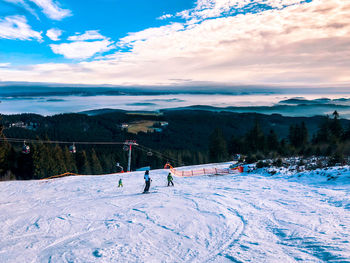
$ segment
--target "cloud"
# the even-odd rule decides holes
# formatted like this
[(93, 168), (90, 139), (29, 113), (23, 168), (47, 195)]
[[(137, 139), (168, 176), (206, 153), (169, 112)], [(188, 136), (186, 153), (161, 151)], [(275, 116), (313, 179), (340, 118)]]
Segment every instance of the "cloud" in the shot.
[(49, 30), (48, 30), (46, 34), (46, 36), (50, 38), (51, 40), (55, 41), (59, 41), (63, 31), (59, 29), (53, 28)]
[(43, 13), (44, 13), (50, 18), (54, 20), (61, 20), (64, 18), (72, 15), (71, 11), (67, 9), (62, 9), (57, 1), (54, 2), (53, 0), (28, 0), (34, 3), (39, 7), (42, 9)]
[(149, 28), (145, 30), (134, 33), (129, 33), (128, 36), (124, 37), (125, 38), (120, 39), (119, 44), (121, 46), (130, 46), (140, 41), (145, 41), (153, 38), (162, 37), (173, 34), (173, 33), (184, 29), (184, 25), (180, 23), (172, 23), (172, 24), (164, 26), (159, 27)]
[(10, 39), (17, 40), (30, 40), (35, 39), (39, 41), (41, 41), (42, 37), (42, 35), (41, 37), (42, 32), (38, 32), (31, 29), (31, 27), (27, 24), (27, 20), (24, 16), (16, 15), (14, 16), (8, 16), (3, 19), (0, 19), (0, 38)]
[(51, 44), (50, 46), (52, 50), (54, 53), (62, 55), (67, 58), (72, 59), (86, 59), (91, 57), (98, 53), (103, 53), (108, 51), (114, 48), (113, 44), (114, 43), (108, 40), (103, 40), (101, 41), (95, 41), (89, 42), (83, 41), (79, 41), (71, 43), (55, 44)]
[(157, 18), (159, 20), (165, 20), (174, 16), (171, 14), (165, 14)]
[(98, 30), (91, 30), (81, 34), (77, 33), (76, 35), (68, 37), (68, 40), (74, 42), (59, 44), (51, 44), (50, 46), (53, 52), (57, 54), (63, 55), (65, 57), (69, 59), (85, 59), (90, 58), (99, 53), (103, 53), (115, 48), (115, 43), (108, 38), (100, 34)]
[(95, 40), (103, 40), (107, 39), (106, 37), (100, 34), (98, 30), (89, 30), (91, 31), (87, 31), (83, 34), (77, 34), (79, 33), (75, 34), (77, 35), (71, 36), (67, 39), (73, 41), (78, 41)]
[[(154, 28), (149, 28), (139, 32), (130, 33), (116, 44), (120, 49), (99, 59), (71, 64), (43, 64), (22, 68), (0, 69), (0, 78), (4, 81), (15, 81), (19, 78), (25, 81), (87, 84), (142, 85), (183, 85), (183, 80), (187, 80), (186, 85), (193, 83), (215, 83), (223, 85), (263, 85), (315, 87), (340, 86), (350, 87), (350, 11), (350, 2), (338, 0), (315, 0), (309, 3), (300, 3), (293, 1), (265, 0), (272, 6), (277, 7), (269, 10), (265, 9), (260, 12), (251, 12), (199, 20), (195, 23), (171, 23), (165, 26)], [(55, 52), (73, 58), (85, 58), (109, 49), (111, 44), (109, 40), (102, 39), (97, 41), (81, 41), (51, 46)], [(217, 9), (219, 1), (212, 1), (213, 5), (204, 5), (210, 1), (204, 1), (198, 10), (206, 10), (209, 15), (212, 9)], [(234, 1), (229, 4), (235, 3), (245, 6), (250, 1)], [(96, 42), (92, 48), (84, 46)], [(278, 7), (283, 3), (287, 4), (282, 8)], [(228, 1), (221, 1), (223, 6)], [(264, 3), (259, 0), (254, 3)], [(122, 51), (126, 46), (128, 51)]]
[(180, 12), (176, 15), (185, 19), (190, 20), (203, 20), (209, 18), (219, 17), (225, 15), (237, 13), (241, 13), (244, 8), (244, 13), (251, 12), (255, 13), (260, 12), (263, 10), (268, 10), (272, 8), (276, 8), (280, 9), (289, 6), (305, 2), (305, 0), (197, 0), (194, 8)]
[(8, 63), (0, 63), (0, 68), (10, 68), (8, 67), (12, 64)]
[(4, 0), (4, 1), (23, 6), (26, 9), (35, 16), (37, 17), (37, 15), (35, 11), (29, 4), (29, 2), (31, 2), (38, 6), (46, 16), (47, 16), (51, 19), (56, 20), (61, 20), (64, 18), (72, 15), (71, 11), (67, 9), (62, 9), (59, 5), (58, 1), (50, 0)]

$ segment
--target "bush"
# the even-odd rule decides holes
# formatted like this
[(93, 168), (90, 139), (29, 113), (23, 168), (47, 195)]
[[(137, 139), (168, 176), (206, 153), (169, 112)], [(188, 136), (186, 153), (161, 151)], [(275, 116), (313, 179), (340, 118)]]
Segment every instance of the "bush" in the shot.
[(269, 164), (268, 163), (263, 161), (260, 161), (256, 164), (256, 168), (260, 168), (269, 167)]
[(343, 154), (339, 151), (335, 151), (337, 152), (333, 153), (329, 160), (328, 165), (329, 166), (333, 166), (337, 164), (343, 164), (344, 162), (344, 158)]
[(257, 162), (257, 159), (255, 155), (249, 155), (245, 158), (247, 159), (245, 160), (247, 164), (253, 163)]
[(281, 158), (279, 158), (273, 162), (273, 165), (277, 167), (281, 167), (282, 166), (282, 162), (283, 163)]

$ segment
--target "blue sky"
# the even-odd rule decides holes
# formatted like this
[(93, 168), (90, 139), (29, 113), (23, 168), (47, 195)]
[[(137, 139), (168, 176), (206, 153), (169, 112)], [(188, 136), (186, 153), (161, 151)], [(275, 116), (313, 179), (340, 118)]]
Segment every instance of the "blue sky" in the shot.
[(222, 87), (244, 85), (314, 87), (348, 87), (350, 80), (350, 53), (350, 21), (346, 14), (350, 13), (350, 5), (349, 1), (329, 0), (177, 0), (170, 1), (152, 0), (134, 0), (130, 1), (114, 0), (0, 0), (0, 82), (35, 82), (68, 84), (162, 86), (195, 86), (217, 85)]
[[(0, 57), (0, 61), (4, 61), (19, 65), (23, 64), (50, 62), (60, 62), (65, 61), (64, 56), (53, 53), (49, 45), (53, 43), (57, 44), (65, 42), (64, 38), (79, 32), (83, 33), (88, 30), (97, 30), (104, 36), (117, 40), (125, 36), (130, 32), (137, 32), (149, 27), (156, 27), (166, 24), (166, 22), (157, 18), (167, 13), (175, 13), (193, 7), (193, 1), (185, 0), (170, 1), (152, 0), (147, 1), (141, 0), (130, 1), (114, 0), (63, 0), (59, 2), (59, 6), (63, 9), (70, 10), (71, 14), (61, 19), (52, 19), (43, 13), (39, 7), (30, 3), (33, 10), (28, 10), (22, 5), (15, 2), (8, 2), (5, 0), (0, 0), (0, 17), (18, 15), (25, 16), (32, 29), (43, 33), (43, 38), (41, 43), (34, 41), (18, 41), (11, 39), (0, 38), (0, 44), (1, 50)], [(59, 28), (63, 31), (59, 41), (53, 41), (44, 33), (53, 28)]]

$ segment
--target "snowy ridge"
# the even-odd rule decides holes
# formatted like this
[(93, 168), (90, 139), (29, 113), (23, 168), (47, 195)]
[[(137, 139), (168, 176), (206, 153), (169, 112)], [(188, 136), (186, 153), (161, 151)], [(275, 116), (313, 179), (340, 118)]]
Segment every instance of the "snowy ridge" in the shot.
[[(153, 170), (149, 173), (152, 179), (151, 194), (141, 194), (143, 187), (143, 171), (120, 175), (69, 177), (45, 181), (0, 182), (0, 262), (218, 262), (325, 262), (329, 261), (348, 262), (350, 258), (350, 190), (348, 178), (350, 167), (336, 167), (329, 170), (323, 170), (294, 174), (282, 169), (272, 176), (266, 168), (250, 173), (220, 176), (207, 176), (188, 178), (175, 178), (175, 187), (166, 187), (167, 170)], [(336, 175), (341, 174), (338, 179), (327, 181), (327, 173)], [(228, 167), (229, 163), (202, 166), (223, 168)], [(120, 176), (123, 180), (124, 188), (116, 188)], [(179, 170), (197, 169), (198, 167), (183, 167)]]

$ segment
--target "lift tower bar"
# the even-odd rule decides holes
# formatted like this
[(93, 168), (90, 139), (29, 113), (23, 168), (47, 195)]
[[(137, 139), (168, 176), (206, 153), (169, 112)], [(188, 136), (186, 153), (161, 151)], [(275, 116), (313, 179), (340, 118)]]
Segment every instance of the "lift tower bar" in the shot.
[(126, 140), (124, 143), (124, 145), (128, 147), (128, 152), (129, 150), (128, 157), (128, 165), (127, 172), (130, 172), (131, 170), (131, 160), (132, 146), (136, 146), (139, 145), (135, 142), (137, 141), (131, 140)]

